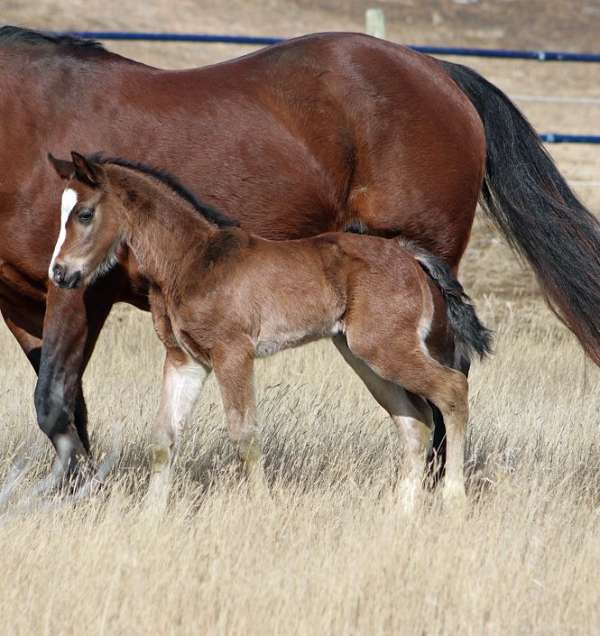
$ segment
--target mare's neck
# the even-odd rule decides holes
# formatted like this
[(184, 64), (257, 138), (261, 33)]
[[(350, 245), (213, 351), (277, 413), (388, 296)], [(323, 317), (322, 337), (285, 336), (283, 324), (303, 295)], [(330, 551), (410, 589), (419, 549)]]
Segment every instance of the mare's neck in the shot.
[(125, 242), (134, 255), (141, 273), (151, 283), (165, 289), (173, 285), (189, 256), (203, 250), (219, 229), (190, 204), (164, 184), (153, 177), (128, 169), (119, 172), (119, 181), (125, 213)]

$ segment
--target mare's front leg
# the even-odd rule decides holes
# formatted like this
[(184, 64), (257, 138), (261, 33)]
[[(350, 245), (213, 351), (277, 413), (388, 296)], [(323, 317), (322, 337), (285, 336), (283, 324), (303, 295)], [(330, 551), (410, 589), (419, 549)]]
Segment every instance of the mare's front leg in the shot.
[(87, 428), (87, 413), (81, 384), (82, 376), (96, 343), (98, 336), (114, 302), (116, 285), (114, 277), (109, 276), (98, 285), (87, 289), (60, 290), (49, 284), (43, 330), (43, 341), (39, 363), (38, 378), (35, 391), (35, 404), (39, 428), (47, 435), (57, 451), (59, 463), (69, 472), (75, 471), (80, 460), (88, 458), (90, 449)]
[(254, 349), (251, 343), (243, 339), (229, 341), (225, 344), (214, 349), (212, 353), (212, 362), (221, 392), (230, 438), (237, 447), (242, 466), (247, 478), (252, 484), (262, 486), (265, 482), (262, 461), (262, 441), (256, 418), (256, 405), (253, 382)]

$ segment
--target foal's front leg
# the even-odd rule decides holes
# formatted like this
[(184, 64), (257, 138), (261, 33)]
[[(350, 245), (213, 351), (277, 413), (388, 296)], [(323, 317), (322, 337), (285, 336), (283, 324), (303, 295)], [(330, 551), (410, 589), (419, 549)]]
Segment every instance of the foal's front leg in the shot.
[(165, 510), (169, 491), (170, 471), (176, 452), (180, 433), (193, 410), (210, 369), (195, 361), (179, 348), (168, 348), (164, 364), (162, 392), (159, 412), (152, 431), (151, 450), (152, 470), (147, 498), (148, 503), (160, 510)]
[(213, 368), (220, 388), (230, 438), (236, 445), (244, 472), (249, 481), (261, 486), (265, 482), (262, 461), (262, 441), (256, 418), (256, 405), (253, 382), (254, 349), (249, 342), (233, 340), (226, 345), (215, 348), (212, 353)]

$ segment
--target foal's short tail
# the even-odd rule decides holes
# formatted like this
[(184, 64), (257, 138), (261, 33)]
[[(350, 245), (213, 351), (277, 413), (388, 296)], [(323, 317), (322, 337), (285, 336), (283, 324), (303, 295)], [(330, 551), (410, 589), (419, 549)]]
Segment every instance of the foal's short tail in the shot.
[(459, 357), (469, 362), (474, 352), (481, 358), (491, 352), (492, 332), (481, 323), (477, 315), (473, 304), (460, 283), (454, 276), (444, 260), (411, 244), (410, 248), (418, 262), (440, 290), (446, 304), (448, 321), (454, 335), (456, 351)]

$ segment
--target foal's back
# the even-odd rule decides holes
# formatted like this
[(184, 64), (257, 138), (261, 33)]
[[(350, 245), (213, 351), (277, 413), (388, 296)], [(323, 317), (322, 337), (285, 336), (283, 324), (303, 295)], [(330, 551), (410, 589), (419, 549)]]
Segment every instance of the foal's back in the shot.
[(286, 241), (270, 241), (249, 234), (238, 228), (219, 230), (207, 247), (188, 267), (196, 270), (181, 277), (187, 287), (178, 294), (183, 300), (177, 311), (186, 331), (210, 345), (235, 333), (246, 333), (254, 341), (257, 355), (269, 355), (281, 349), (297, 346), (305, 342), (346, 332), (348, 326), (374, 332), (383, 328), (393, 333), (395, 338), (406, 338), (406, 346), (412, 346), (415, 336), (432, 342), (432, 355), (439, 359), (445, 358), (449, 340), (443, 299), (413, 255), (399, 240), (346, 233), (330, 233), (311, 238)]

